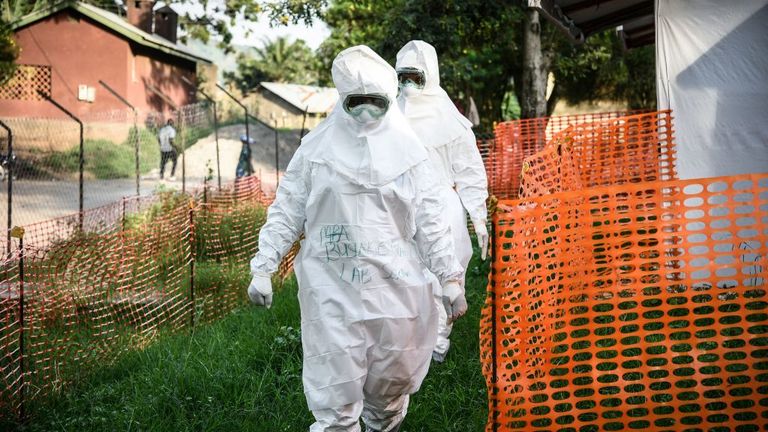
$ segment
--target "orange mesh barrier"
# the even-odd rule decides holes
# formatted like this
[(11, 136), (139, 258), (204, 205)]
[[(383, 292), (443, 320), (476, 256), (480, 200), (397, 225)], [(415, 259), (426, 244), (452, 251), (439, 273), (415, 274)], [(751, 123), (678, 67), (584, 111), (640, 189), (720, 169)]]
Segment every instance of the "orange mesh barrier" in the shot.
[(603, 120), (613, 119), (635, 113), (634, 112), (610, 112), (546, 117), (503, 122), (496, 125), (494, 131), (495, 139), (485, 158), (490, 193), (500, 199), (509, 199), (518, 197), (520, 174), (524, 160), (542, 149), (555, 135), (571, 125), (595, 122)]
[[(581, 177), (573, 155), (572, 144), (556, 138), (542, 150), (525, 159), (520, 178), (520, 190), (519, 194), (521, 198), (547, 195), (558, 192), (582, 189)], [(565, 134), (570, 130), (566, 129)]]
[(677, 179), (675, 168), (676, 153), (673, 141), (672, 120), (670, 111), (660, 111), (619, 117), (609, 120), (572, 125), (555, 135), (544, 149), (525, 159), (522, 168), (520, 197), (529, 197), (562, 191), (577, 190), (582, 188), (661, 180)]
[[(272, 200), (263, 193), (258, 177), (243, 178), (217, 191), (207, 187), (189, 194), (170, 192), (148, 197), (127, 198), (118, 203), (86, 211), (81, 218), (75, 215), (27, 226), (22, 244), (15, 241), (11, 253), (5, 257), (0, 269), (0, 417), (19, 415), (25, 402), (47, 395), (99, 365), (111, 362), (124, 351), (144, 347), (159, 335), (190, 328), (199, 322), (217, 319), (245, 302), (250, 273), (248, 265), (257, 248), (259, 230), (266, 218), (266, 206)], [(295, 248), (280, 267), (283, 278), (291, 271)]]
[(637, 183), (566, 192), (513, 201), (500, 201), (494, 216), (493, 266), (481, 324), (481, 357), (489, 391), (489, 431), (591, 431), (606, 430), (701, 431), (764, 431), (768, 422), (768, 286), (768, 175), (744, 175), (714, 179)]

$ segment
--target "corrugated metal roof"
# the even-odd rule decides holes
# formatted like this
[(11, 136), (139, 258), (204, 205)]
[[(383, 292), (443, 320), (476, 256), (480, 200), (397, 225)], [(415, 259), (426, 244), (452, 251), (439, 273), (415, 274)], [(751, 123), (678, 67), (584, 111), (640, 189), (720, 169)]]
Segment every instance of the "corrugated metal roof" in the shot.
[(30, 25), (62, 10), (70, 8), (105, 26), (138, 44), (162, 51), (162, 52), (196, 62), (212, 63), (210, 60), (192, 52), (177, 44), (171, 42), (159, 36), (148, 33), (130, 24), (122, 18), (110, 12), (88, 4), (77, 1), (59, 3), (50, 7), (30, 14), (15, 22), (10, 26), (15, 30)]
[(313, 114), (327, 114), (332, 110), (338, 100), (339, 96), (337, 90), (334, 88), (282, 83), (266, 82), (262, 82), (261, 86), (292, 105), (302, 111), (306, 111)]
[(539, 9), (548, 19), (556, 24), (574, 40), (580, 42), (590, 35), (611, 27), (622, 27), (621, 34), (627, 47), (634, 47), (654, 43), (654, 0), (528, 0), (528, 6)]

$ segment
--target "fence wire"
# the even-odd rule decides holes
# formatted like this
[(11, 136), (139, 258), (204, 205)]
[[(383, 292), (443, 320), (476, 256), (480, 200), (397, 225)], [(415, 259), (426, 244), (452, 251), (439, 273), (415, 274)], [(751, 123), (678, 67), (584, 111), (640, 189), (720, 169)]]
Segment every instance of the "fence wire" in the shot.
[[(125, 351), (145, 347), (159, 336), (190, 328), (198, 323), (218, 319), (245, 302), (250, 273), (248, 264), (257, 249), (259, 228), (266, 220), (266, 207), (273, 199), (263, 192), (258, 177), (246, 177), (220, 189), (206, 185), (186, 193), (169, 191), (146, 197), (131, 197), (109, 205), (85, 211), (83, 218), (73, 215), (26, 226), (22, 244), (5, 257), (0, 268), (0, 371), (3, 383), (0, 393), (0, 417), (18, 416), (23, 405), (46, 396), (102, 365), (111, 363)], [(280, 276), (285, 277), (290, 271), (295, 251), (291, 251), (281, 266)]]
[[(197, 189), (206, 181), (219, 175), (216, 169), (217, 149), (214, 139), (213, 105), (203, 102), (180, 107), (176, 112), (164, 113), (135, 111), (127, 108), (87, 114), (79, 117), (83, 124), (82, 155), (83, 171), (82, 209), (90, 209), (107, 205), (127, 196), (149, 194), (159, 189)], [(80, 207), (80, 174), (81, 152), (80, 129), (78, 123), (67, 117), (46, 118), (12, 117), (0, 119), (11, 129), (13, 138), (13, 157), (6, 161), (10, 140), (5, 131), (0, 131), (0, 179), (4, 182), (0, 188), (0, 226), (28, 225), (77, 212)], [(159, 178), (160, 155), (158, 132), (168, 119), (174, 119), (177, 136), (178, 163), (175, 182), (161, 182)], [(12, 194), (7, 180), (12, 168), (13, 175)], [(8, 218), (9, 204), (12, 210), (10, 222)], [(238, 155), (227, 155), (234, 159)]]

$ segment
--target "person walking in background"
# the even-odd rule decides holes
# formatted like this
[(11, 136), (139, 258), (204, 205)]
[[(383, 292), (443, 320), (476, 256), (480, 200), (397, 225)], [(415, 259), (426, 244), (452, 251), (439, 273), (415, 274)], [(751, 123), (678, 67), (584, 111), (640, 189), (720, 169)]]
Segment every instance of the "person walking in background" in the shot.
[(172, 163), (170, 180), (175, 182), (175, 171), (177, 164), (178, 154), (175, 148), (176, 129), (174, 127), (174, 120), (170, 117), (165, 125), (158, 132), (158, 137), (161, 155), (160, 168), (160, 179), (164, 179), (164, 172), (166, 163), (170, 160)]
[(242, 146), (241, 151), (236, 169), (236, 178), (239, 178), (252, 175), (254, 172), (253, 166), (251, 160), (251, 147), (255, 142), (254, 140), (246, 135), (241, 135), (240, 139)]
[[(471, 128), (473, 124), (459, 112), (445, 91), (440, 87), (438, 58), (433, 46), (423, 41), (410, 41), (398, 52), (396, 67), (400, 89), (398, 104), (409, 124), (426, 148), (440, 187), (441, 199), (446, 209), (446, 217), (451, 225), (451, 233), (454, 238), (455, 254), (464, 270), (459, 279), (458, 287), (463, 294), (467, 268), (473, 252), (465, 218), (468, 213), (473, 224), (481, 254), (481, 258), (485, 261), (488, 245), (487, 216), (486, 201), (488, 197), (486, 172)], [(432, 357), (437, 362), (443, 362), (450, 347), (451, 324), (443, 309), (437, 309), (441, 311), (437, 342)], [(436, 298), (436, 302), (443, 302), (442, 298)]]

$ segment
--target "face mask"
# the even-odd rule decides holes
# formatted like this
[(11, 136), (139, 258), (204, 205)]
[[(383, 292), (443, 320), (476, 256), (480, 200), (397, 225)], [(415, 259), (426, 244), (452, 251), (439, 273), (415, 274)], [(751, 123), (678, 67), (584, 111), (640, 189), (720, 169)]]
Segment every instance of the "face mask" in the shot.
[(409, 86), (421, 89), (425, 88), (426, 78), (425, 73), (420, 69), (409, 67), (404, 68), (397, 69), (399, 87), (404, 88)]
[(418, 86), (412, 85), (407, 84), (402, 87), (401, 86), (401, 91), (405, 97), (412, 97), (420, 95), (422, 93), (422, 89), (417, 87)]
[(370, 104), (361, 104), (349, 109), (348, 111), (349, 115), (357, 121), (361, 123), (368, 123), (380, 120), (386, 113), (386, 110), (374, 105)]

